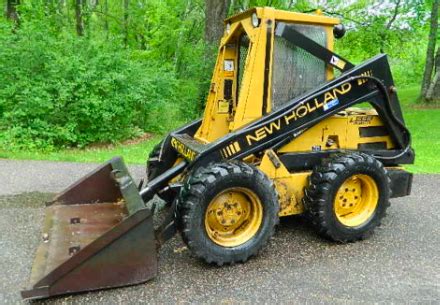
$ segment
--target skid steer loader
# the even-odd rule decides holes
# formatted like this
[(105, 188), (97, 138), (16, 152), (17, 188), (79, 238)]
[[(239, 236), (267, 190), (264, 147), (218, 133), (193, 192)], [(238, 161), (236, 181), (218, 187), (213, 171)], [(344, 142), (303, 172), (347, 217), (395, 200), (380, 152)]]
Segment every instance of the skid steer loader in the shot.
[[(390, 198), (410, 195), (412, 175), (400, 166), (413, 163), (415, 156), (410, 144), (410, 133), (405, 126), (386, 54), (380, 54), (356, 66), (333, 52), (334, 37), (341, 38), (345, 31), (338, 19), (317, 14), (306, 14), (282, 11), (269, 8), (254, 8), (227, 19), (214, 71), (203, 118), (172, 132), (151, 152), (147, 165), (148, 182), (143, 186), (135, 184), (121, 158), (112, 159), (58, 195), (47, 207), (42, 239), (32, 270), (29, 288), (21, 293), (24, 298), (43, 298), (55, 295), (141, 283), (153, 278), (157, 272), (157, 249), (178, 231), (193, 254), (206, 262), (220, 265), (244, 262), (263, 248), (273, 234), (280, 216), (306, 214), (320, 235), (338, 242), (352, 242), (368, 237), (386, 214)], [(163, 223), (156, 229), (153, 225), (154, 207), (148, 209), (147, 204), (156, 195), (165, 200), (168, 211)]]

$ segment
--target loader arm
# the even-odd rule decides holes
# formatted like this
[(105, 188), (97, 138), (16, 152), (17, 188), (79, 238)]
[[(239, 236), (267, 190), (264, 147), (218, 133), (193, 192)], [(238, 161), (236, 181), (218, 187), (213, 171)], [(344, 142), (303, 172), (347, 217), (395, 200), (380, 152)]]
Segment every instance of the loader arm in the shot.
[(316, 89), (292, 100), (284, 107), (271, 113), (235, 132), (231, 133), (208, 145), (186, 146), (179, 134), (171, 134), (172, 140), (179, 144), (174, 146), (181, 153), (184, 149), (190, 167), (211, 162), (227, 159), (231, 160), (244, 158), (252, 154), (260, 154), (270, 148), (277, 148), (282, 143), (290, 141), (299, 136), (302, 132), (323, 120), (351, 106), (361, 103), (370, 102), (378, 113), (397, 145), (397, 149), (389, 150), (374, 150), (375, 158), (391, 160), (399, 164), (411, 163), (414, 155), (410, 149), (410, 134), (400, 117), (401, 113), (390, 70), (386, 55), (381, 54), (351, 69), (340, 76)]

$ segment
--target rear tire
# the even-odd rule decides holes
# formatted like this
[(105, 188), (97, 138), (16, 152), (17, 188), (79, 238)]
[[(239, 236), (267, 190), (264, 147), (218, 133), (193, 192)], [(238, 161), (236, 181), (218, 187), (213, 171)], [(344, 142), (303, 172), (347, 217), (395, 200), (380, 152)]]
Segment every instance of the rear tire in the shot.
[(245, 163), (235, 161), (212, 164), (205, 168), (199, 168), (194, 174), (190, 175), (181, 191), (178, 203), (178, 212), (182, 237), (184, 241), (195, 256), (204, 260), (208, 263), (216, 263), (217, 265), (230, 264), (247, 261), (250, 257), (256, 255), (269, 240), (274, 233), (275, 227), (279, 221), (278, 215), (279, 207), (278, 197), (273, 182), (258, 169)]
[(304, 205), (311, 219), (319, 234), (334, 241), (345, 242), (351, 242), (367, 238), (380, 223), (390, 205), (389, 200), (391, 191), (390, 186), (391, 181), (383, 164), (373, 157), (363, 153), (354, 153), (347, 155), (339, 155), (328, 160), (314, 170), (309, 180), (309, 185), (305, 192)]

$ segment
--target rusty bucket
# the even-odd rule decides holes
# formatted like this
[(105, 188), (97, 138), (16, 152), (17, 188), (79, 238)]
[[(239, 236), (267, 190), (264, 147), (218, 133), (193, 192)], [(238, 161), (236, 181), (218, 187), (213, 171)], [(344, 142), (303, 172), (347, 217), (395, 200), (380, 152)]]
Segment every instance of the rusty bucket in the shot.
[(70, 293), (130, 285), (144, 282), (156, 276), (157, 272), (157, 257), (152, 215), (151, 211), (146, 208), (135, 184), (121, 158), (117, 157), (107, 162), (72, 185), (48, 203), (42, 236), (42, 241), (36, 253), (30, 279), (30, 288), (21, 292), (23, 299), (35, 299)]

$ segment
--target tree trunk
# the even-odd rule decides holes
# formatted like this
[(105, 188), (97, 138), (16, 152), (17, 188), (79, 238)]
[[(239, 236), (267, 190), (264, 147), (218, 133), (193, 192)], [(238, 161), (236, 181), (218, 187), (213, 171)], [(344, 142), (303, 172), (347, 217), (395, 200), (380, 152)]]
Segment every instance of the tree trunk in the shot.
[(129, 10), (130, 0), (125, 0), (123, 1), (124, 9), (124, 13), (123, 17), (124, 21), (124, 45), (126, 46), (128, 45), (129, 33), (129, 28), (128, 30), (129, 24), (128, 26), (129, 18)]
[(224, 26), (223, 22), (227, 15), (228, 10), (230, 2), (230, 0), (205, 0), (205, 39), (208, 44), (218, 44), (220, 39), (223, 35), (224, 31)]
[(431, 15), (430, 28), (429, 38), (424, 72), (421, 89), (421, 96), (423, 100), (427, 100), (427, 96), (428, 90), (430, 86), (432, 75), (433, 74), (435, 57), (434, 56), (436, 46), (436, 42), (438, 27), (438, 16), (439, 6), (440, 0), (434, 0), (433, 2)]
[(57, 3), (57, 13), (62, 17), (60, 18), (64, 18), (64, 11), (65, 1), (63, 0), (59, 0)]
[(210, 75), (215, 62), (215, 50), (218, 45), (220, 40), (223, 35), (225, 27), (223, 22), (227, 15), (230, 3), (231, 0), (205, 0), (205, 38), (206, 46), (205, 48), (203, 66), (201, 75), (205, 77), (201, 77), (201, 90), (202, 94), (199, 99), (198, 109), (200, 113), (203, 111), (204, 105), (206, 98), (205, 92), (206, 94), (210, 85)]
[(90, 17), (91, 17), (90, 13), (92, 2), (89, 0), (81, 0), (82, 4), (82, 10), (83, 28), (83, 33), (89, 35), (91, 34), (91, 30)]
[(108, 40), (109, 36), (109, 30), (108, 13), (108, 0), (104, 0), (103, 6), (104, 12), (104, 30), (106, 34), (106, 37)]
[(74, 0), (75, 13), (76, 27), (76, 31), (78, 36), (83, 36), (84, 34), (84, 30), (83, 13), (82, 9), (83, 11), (82, 1), (84, 0)]
[(425, 98), (425, 101), (432, 102), (439, 102), (440, 100), (440, 48), (438, 48), (437, 51), (435, 58), (435, 71), (433, 78), (428, 87)]
[(6, 3), (6, 10), (5, 14), (7, 18), (16, 22), (17, 24), (19, 17), (18, 19), (17, 5), (21, 4), (19, 0), (7, 0)]

